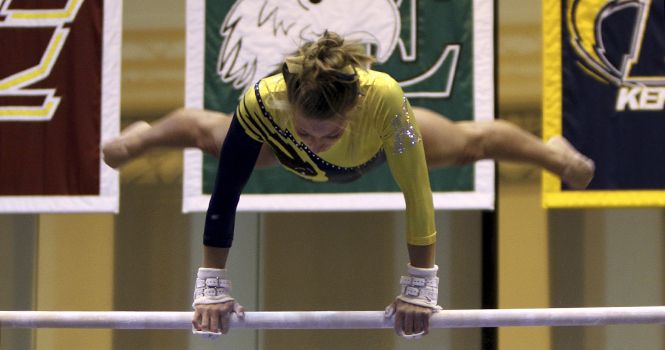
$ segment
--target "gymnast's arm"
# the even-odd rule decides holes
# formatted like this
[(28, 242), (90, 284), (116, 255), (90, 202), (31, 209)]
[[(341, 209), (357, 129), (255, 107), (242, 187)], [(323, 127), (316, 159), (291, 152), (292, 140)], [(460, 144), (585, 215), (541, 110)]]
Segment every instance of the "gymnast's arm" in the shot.
[(411, 264), (416, 267), (427, 268), (434, 268), (434, 245), (436, 238), (436, 229), (434, 219), (433, 201), (424, 149), (416, 119), (412, 109), (398, 85), (395, 82), (393, 88), (384, 93), (388, 111), (383, 113), (387, 116), (383, 122), (381, 138), (391, 172), (395, 180), (403, 193), (406, 206), (406, 232), (409, 255)]
[[(432, 270), (436, 271), (435, 266), (435, 241), (436, 235), (432, 197), (422, 143), (418, 143), (414, 148), (407, 144), (406, 149), (402, 154), (395, 154), (394, 139), (384, 144), (390, 168), (393, 176), (403, 192), (406, 204), (407, 242), (407, 248), (411, 267)], [(429, 334), (429, 320), (433, 311), (432, 309), (406, 302), (398, 298), (388, 308), (394, 311), (394, 328), (397, 335)]]
[(204, 256), (203, 267), (214, 268), (225, 268), (226, 259), (233, 240), (236, 210), (239, 198), (253, 170), (263, 143), (249, 137), (238, 120), (237, 115), (234, 115), (222, 147), (215, 184), (207, 212), (204, 233)]
[[(204, 234), (204, 251), (203, 268), (224, 269), (233, 238), (236, 210), (239, 198), (252, 172), (259, 155), (263, 143), (248, 136), (235, 114), (233, 118), (222, 147), (215, 185), (207, 213)], [(230, 327), (230, 313), (235, 312), (242, 316), (244, 309), (236, 302), (231, 299), (229, 301), (209, 304), (196, 305), (192, 324), (197, 331), (227, 333)]]
[[(413, 148), (406, 144), (407, 150), (402, 154), (395, 154), (392, 145), (384, 145), (391, 170), (396, 181), (403, 192), (406, 204), (407, 226), (407, 245), (410, 261), (410, 267), (435, 270), (435, 230), (432, 197), (421, 142)], [(397, 335), (429, 334), (429, 322), (433, 309), (424, 307), (403, 301), (398, 298), (388, 308), (394, 311), (394, 328)]]
[[(410, 259), (409, 273), (413, 276), (420, 277), (429, 276), (429, 278), (436, 276), (435, 255), (436, 230), (434, 220), (433, 202), (423, 144), (419, 137), (420, 133), (411, 107), (397, 83), (392, 79), (387, 79), (382, 96), (383, 100), (379, 112), (379, 120), (382, 120), (381, 135), (386, 156), (393, 176), (403, 193), (406, 205), (406, 235), (407, 247)], [(406, 302), (413, 298), (405, 297), (403, 292), (387, 309), (386, 316), (393, 314), (395, 332), (399, 335), (427, 334), (429, 329), (429, 320), (433, 310), (438, 308), (435, 298), (433, 304), (426, 307), (420, 302)]]

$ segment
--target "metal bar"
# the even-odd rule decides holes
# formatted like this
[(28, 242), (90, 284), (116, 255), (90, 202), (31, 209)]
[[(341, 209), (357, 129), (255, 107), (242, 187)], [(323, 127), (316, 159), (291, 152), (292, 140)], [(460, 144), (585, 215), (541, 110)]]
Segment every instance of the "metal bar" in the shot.
[[(435, 313), (430, 320), (431, 328), (474, 328), (528, 326), (590, 326), (620, 324), (665, 324), (665, 307), (659, 306), (646, 307), (569, 308), (530, 309), (466, 310), (446, 310)], [(191, 329), (192, 312), (141, 312), (121, 311), (99, 312), (57, 311), (0, 311), (0, 328), (93, 328), (116, 329)], [(372, 329), (393, 328), (391, 319), (385, 320), (383, 311), (317, 311), (313, 312), (247, 312), (243, 320), (233, 314), (231, 328), (236, 329)]]

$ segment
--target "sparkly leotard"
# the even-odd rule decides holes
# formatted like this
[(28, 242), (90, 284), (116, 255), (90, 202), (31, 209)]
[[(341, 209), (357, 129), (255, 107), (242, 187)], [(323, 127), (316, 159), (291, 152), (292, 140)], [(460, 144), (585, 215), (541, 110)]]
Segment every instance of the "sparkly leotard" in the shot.
[(218, 247), (230, 247), (233, 235), (233, 225), (238, 198), (251, 173), (263, 143), (267, 142), (279, 160), (286, 169), (307, 180), (318, 182), (350, 182), (387, 160), (394, 178), (404, 194), (407, 216), (407, 242), (416, 245), (429, 245), (435, 242), (435, 230), (432, 197), (423, 147), (416, 122), (409, 104), (398, 84), (387, 74), (374, 71), (358, 71), (360, 95), (358, 105), (348, 116), (348, 124), (345, 133), (329, 150), (316, 154), (309, 150), (294, 131), (289, 105), (286, 101), (286, 86), (282, 74), (263, 79), (245, 94), (236, 111), (222, 149), (215, 187), (209, 206), (204, 235), (204, 245)]

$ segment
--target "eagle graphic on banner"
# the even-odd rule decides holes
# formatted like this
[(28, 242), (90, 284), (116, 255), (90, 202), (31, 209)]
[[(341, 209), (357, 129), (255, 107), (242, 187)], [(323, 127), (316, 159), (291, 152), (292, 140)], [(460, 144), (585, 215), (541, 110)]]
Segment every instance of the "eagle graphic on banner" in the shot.
[(360, 1), (350, 0), (326, 1), (310, 1), (240, 0), (235, 3), (225, 19), (220, 32), (224, 39), (219, 57), (218, 72), (223, 82), (233, 82), (234, 89), (247, 88), (258, 80), (277, 70), (279, 65), (289, 53), (296, 51), (301, 43), (314, 40), (328, 30), (344, 35), (346, 39), (375, 45), (377, 62), (385, 62), (392, 53), (397, 43), (400, 31), (400, 14), (393, 0)]
[[(399, 46), (402, 61), (416, 61), (416, 18), (411, 16), (411, 47), (407, 48), (400, 36), (402, 18), (398, 7), (402, 1), (384, 0), (361, 1), (343, 0), (332, 1), (298, 0), (283, 1), (269, 0), (238, 0), (230, 9), (220, 29), (220, 34), (224, 39), (219, 54), (217, 69), (218, 75), (223, 82), (232, 84), (235, 89), (246, 90), (257, 81), (277, 71), (285, 56), (295, 51), (303, 42), (314, 41), (327, 30), (341, 34), (348, 40), (375, 46), (374, 54), (378, 63), (385, 63)], [(448, 71), (443, 73), (446, 89), (442, 91), (406, 92), (407, 97), (445, 98), (450, 96), (460, 53), (460, 44), (448, 44), (443, 50), (437, 61), (425, 72), (413, 78), (398, 83), (403, 87), (415, 85), (433, 76), (440, 70), (446, 61), (450, 62)], [(415, 12), (417, 0), (411, 0), (411, 11)]]

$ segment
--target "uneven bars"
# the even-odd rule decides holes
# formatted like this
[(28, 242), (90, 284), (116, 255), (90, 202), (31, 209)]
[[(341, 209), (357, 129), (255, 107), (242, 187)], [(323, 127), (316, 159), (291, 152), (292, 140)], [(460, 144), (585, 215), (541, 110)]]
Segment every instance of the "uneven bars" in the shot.
[[(443, 310), (434, 314), (430, 321), (431, 328), (471, 328), (527, 326), (589, 326), (623, 324), (665, 324), (665, 307), (661, 306), (643, 307), (566, 308), (526, 309)], [(0, 328), (92, 328), (115, 329), (191, 329), (192, 312), (149, 312), (127, 311), (95, 312), (61, 311), (0, 311)], [(246, 312), (244, 319), (240, 319), (232, 314), (231, 329), (375, 329), (394, 328), (391, 319), (385, 320), (383, 311), (309, 311), (307, 312)]]

